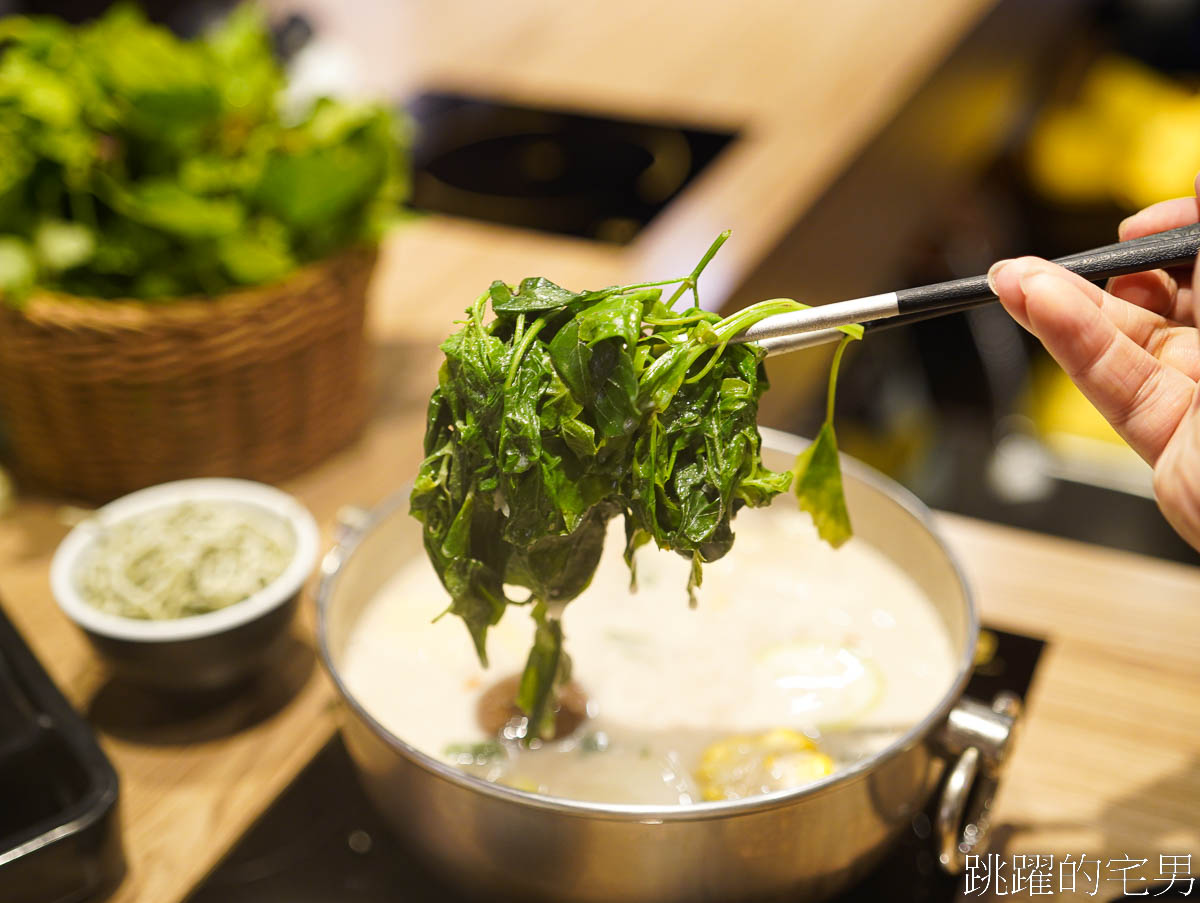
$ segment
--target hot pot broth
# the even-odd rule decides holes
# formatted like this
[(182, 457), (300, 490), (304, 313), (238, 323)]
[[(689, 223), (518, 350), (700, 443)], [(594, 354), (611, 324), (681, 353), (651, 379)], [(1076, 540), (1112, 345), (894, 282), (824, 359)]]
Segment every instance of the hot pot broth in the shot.
[(670, 805), (746, 797), (806, 783), (878, 752), (929, 713), (952, 685), (957, 665), (952, 639), (927, 596), (897, 565), (856, 537), (835, 551), (819, 540), (808, 516), (787, 505), (740, 512), (736, 553), (707, 566), (697, 609), (689, 610), (684, 592), (689, 562), (648, 545), (637, 552), (638, 592), (630, 593), (620, 523), (611, 524), (602, 561), (591, 586), (565, 609), (563, 624), (589, 715), (568, 737), (527, 747), (497, 738), (482, 727), (477, 712), (482, 694), (523, 668), (534, 630), (526, 611), (511, 607), (488, 636), (489, 668), (482, 668), (458, 618), (435, 620), (449, 600), (425, 556), (412, 557), (371, 599), (347, 636), (340, 668), (349, 690), (385, 728), (423, 752), (489, 780), (552, 796), (600, 802)]

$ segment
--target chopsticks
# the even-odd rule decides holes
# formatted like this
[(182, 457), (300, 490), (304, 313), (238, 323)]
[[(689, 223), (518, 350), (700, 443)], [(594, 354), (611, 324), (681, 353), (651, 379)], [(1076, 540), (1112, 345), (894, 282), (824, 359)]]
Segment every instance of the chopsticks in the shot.
[[(755, 342), (772, 355), (839, 340), (843, 334), (837, 327), (861, 322), (872, 332), (959, 312), (998, 300), (988, 286), (985, 274), (908, 289), (833, 303), (765, 318), (733, 338), (733, 342)], [(1054, 261), (1067, 269), (1092, 281), (1097, 281), (1129, 273), (1191, 264), (1200, 251), (1200, 223), (1065, 256)]]

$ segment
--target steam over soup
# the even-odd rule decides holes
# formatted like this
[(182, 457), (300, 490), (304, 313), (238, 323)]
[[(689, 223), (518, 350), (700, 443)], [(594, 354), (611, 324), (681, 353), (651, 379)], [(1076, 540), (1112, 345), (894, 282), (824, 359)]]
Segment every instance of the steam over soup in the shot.
[(697, 608), (690, 611), (679, 587), (687, 580), (689, 561), (647, 545), (637, 552), (638, 590), (630, 592), (620, 523), (611, 524), (603, 558), (591, 586), (565, 609), (563, 622), (574, 662), (574, 688), (563, 696), (559, 739), (522, 746), (502, 708), (532, 642), (533, 621), (511, 606), (488, 636), (489, 669), (482, 668), (458, 618), (435, 620), (450, 600), (424, 555), (412, 558), (368, 604), (348, 640), (341, 669), (349, 690), (385, 728), (419, 750), (491, 781), (552, 796), (603, 802), (667, 805), (740, 798), (809, 783), (881, 749), (926, 715), (946, 693), (955, 675), (955, 656), (945, 629), (928, 599), (903, 571), (862, 539), (852, 539), (836, 551), (820, 541), (808, 516), (785, 504), (739, 514), (737, 552), (707, 566)]

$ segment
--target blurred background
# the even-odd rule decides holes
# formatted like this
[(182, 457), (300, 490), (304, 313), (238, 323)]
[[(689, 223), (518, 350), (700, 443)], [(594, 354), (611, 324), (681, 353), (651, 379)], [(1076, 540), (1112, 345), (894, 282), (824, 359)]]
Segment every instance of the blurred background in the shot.
[[(595, 246), (599, 262), (675, 259), (641, 251), (664, 246), (664, 231), (684, 232), (694, 201), (721, 179), (736, 194), (739, 168), (766, 165), (752, 153), (757, 138), (787, 126), (793, 113), (807, 123), (791, 145), (792, 161), (828, 160), (782, 208), (764, 212), (763, 222), (701, 222), (687, 235), (690, 249), (712, 225), (758, 236), (709, 285), (705, 303), (728, 310), (775, 295), (817, 303), (981, 273), (996, 259), (1029, 252), (1051, 257), (1111, 242), (1120, 219), (1154, 201), (1190, 193), (1200, 162), (1200, 3), (1195, 0), (1005, 0), (937, 5), (957, 10), (943, 37), (924, 46), (922, 65), (891, 69), (886, 34), (863, 48), (836, 31), (874, 18), (869, 3), (845, 25), (829, 22), (807, 4), (752, 3), (725, 47), (691, 25), (708, 17), (708, 4), (681, 5), (675, 40), (662, 42), (636, 13), (608, 17), (594, 30), (579, 25), (600, 6), (543, 4), (448, 5), (271, 1), (267, 4), (279, 55), (290, 62), (296, 91), (381, 94), (409, 112), (413, 128), (411, 207), (438, 217), (491, 224), (475, 240), (502, 245), (508, 232), (548, 237), (554, 248)], [(837, 425), (843, 449), (899, 479), (932, 507), (1182, 561), (1200, 560), (1166, 525), (1153, 502), (1149, 472), (1036, 346), (999, 308), (986, 308), (875, 336), (852, 351), (842, 371)], [(811, 37), (831, 28), (830, 53), (861, 52), (863, 93), (848, 82), (827, 106), (828, 134), (803, 112), (830, 86), (811, 83), (753, 87), (755, 41), (768, 60), (821, 45), (790, 40), (789, 28)], [(814, 350), (772, 361), (762, 423), (811, 435), (819, 422), (828, 354)], [(481, 62), (495, 33), (514, 72), (522, 69), (521, 42), (540, 52), (562, 30), (576, 39), (555, 51), (559, 64), (568, 54), (591, 79), (538, 81), (536, 65), (525, 79), (499, 85)], [(671, 61), (685, 51), (703, 74), (685, 96), (674, 83), (662, 102), (623, 103), (635, 92), (618, 90), (606, 101), (590, 88), (612, 64), (615, 85), (671, 83)], [(231, 3), (144, 2), (147, 15), (186, 36), (220, 18)], [(98, 15), (108, 3), (68, 1), (0, 4), (5, 12), (55, 13), (76, 22)], [(614, 42), (645, 47), (644, 69), (609, 57)], [(437, 53), (438, 41), (453, 32), (461, 55), (451, 66)], [(822, 141), (846, 134), (843, 153), (825, 154)]]

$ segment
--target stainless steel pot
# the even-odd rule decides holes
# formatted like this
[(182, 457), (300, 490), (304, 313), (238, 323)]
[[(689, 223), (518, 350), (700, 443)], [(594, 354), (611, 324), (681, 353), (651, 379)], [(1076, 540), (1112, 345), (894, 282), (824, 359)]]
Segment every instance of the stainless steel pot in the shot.
[[(959, 567), (933, 529), (928, 510), (904, 489), (855, 461), (846, 460), (844, 470), (847, 500), (857, 533), (898, 564), (928, 593), (958, 652), (957, 677), (937, 706), (918, 724), (879, 754), (806, 787), (752, 799), (672, 807), (596, 804), (543, 797), (479, 780), (416, 750), (373, 719), (340, 679), (339, 666), (349, 633), (365, 605), (408, 556), (423, 555), (419, 524), (407, 514), (407, 492), (400, 493), (369, 513), (357, 512), (325, 560), (318, 595), (318, 636), (322, 657), (349, 710), (342, 731), (369, 795), (398, 831), (442, 877), (475, 896), (569, 902), (755, 900), (784, 895), (791, 901), (826, 899), (865, 874), (924, 806), (945, 772), (933, 836), (942, 866), (953, 871), (985, 839), (988, 808), (1018, 715), (1015, 699), (1001, 698), (986, 704), (962, 697), (978, 637), (977, 612)], [(778, 470), (790, 466), (804, 439), (764, 430), (764, 461)], [(396, 693), (421, 692), (421, 687), (395, 687)]]

